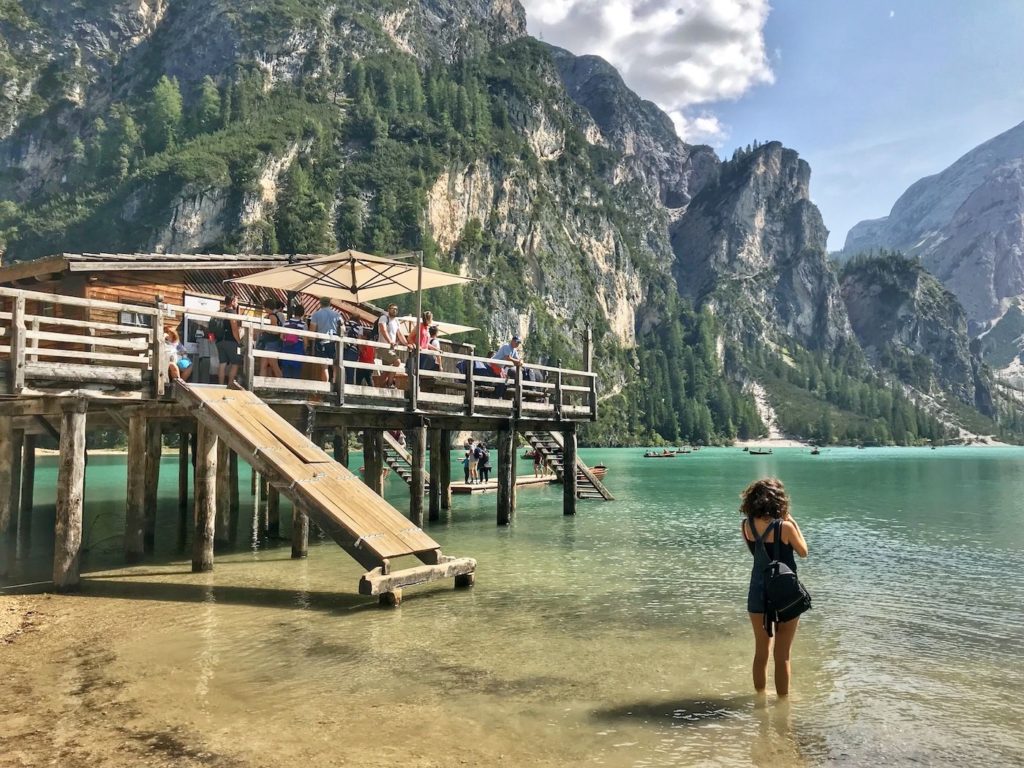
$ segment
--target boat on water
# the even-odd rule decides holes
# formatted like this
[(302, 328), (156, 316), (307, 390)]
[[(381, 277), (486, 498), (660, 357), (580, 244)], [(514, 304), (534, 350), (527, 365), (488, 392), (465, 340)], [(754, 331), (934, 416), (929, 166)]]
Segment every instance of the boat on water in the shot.
[(771, 448), (764, 449), (760, 448), (754, 448), (747, 451), (749, 455), (770, 455), (773, 453), (773, 449)]
[(811, 455), (816, 456), (821, 454), (821, 450), (817, 447), (814, 447), (810, 452)]
[(606, 474), (608, 469), (606, 465), (602, 464), (598, 464), (590, 468), (591, 473), (599, 480), (603, 480)]
[(670, 451), (666, 450), (662, 452), (646, 451), (643, 456), (645, 458), (674, 458), (677, 452), (673, 451)]
[(678, 455), (682, 454), (683, 455), (691, 453), (692, 449), (688, 447), (682, 447), (684, 448), (679, 448), (674, 451)]

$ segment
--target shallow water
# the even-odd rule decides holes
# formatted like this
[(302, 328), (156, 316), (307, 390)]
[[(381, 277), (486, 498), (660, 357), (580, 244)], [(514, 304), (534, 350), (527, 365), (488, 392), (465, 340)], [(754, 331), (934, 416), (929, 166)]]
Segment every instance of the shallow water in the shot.
[[(582, 502), (576, 518), (562, 517), (560, 487), (522, 490), (513, 526), (496, 529), (493, 496), (455, 497), (453, 514), (428, 528), (448, 554), (474, 556), (480, 561), (476, 588), (454, 593), (447, 583), (409, 591), (401, 608), (389, 612), (354, 594), (361, 570), (329, 541), (312, 545), (308, 561), (290, 561), (287, 543), (249, 549), (244, 530), (234, 553), (218, 556), (214, 574), (193, 575), (177, 549), (174, 498), (161, 500), (157, 549), (152, 561), (134, 569), (117, 568), (124, 497), (123, 459), (92, 458), (87, 476), (86, 578), (82, 597), (61, 598), (65, 629), (79, 621), (112, 628), (75, 673), (117, 683), (108, 706), (128, 706), (124, 729), (157, 740), (164, 756), (190, 758), (197, 743), (213, 763), (263, 765), (505, 764), (634, 766), (824, 764), (1022, 764), (1024, 664), (1024, 514), (1024, 451), (1016, 449), (833, 449), (816, 458), (795, 449), (753, 458), (736, 449), (707, 449), (671, 460), (645, 461), (637, 450), (583, 451), (585, 460), (609, 463), (614, 503)], [(754, 698), (748, 674), (752, 642), (744, 606), (750, 559), (740, 539), (736, 497), (747, 482), (766, 473), (783, 478), (812, 551), (800, 574), (814, 595), (815, 609), (802, 619), (794, 653), (794, 695), (787, 701)], [(39, 468), (35, 538), (41, 545), (51, 524), (55, 469), (48, 462)], [(7, 584), (46, 578), (50, 554), (43, 546), (8, 570)], [(387, 494), (402, 509), (409, 496), (394, 482)], [(168, 458), (162, 481), (176, 488), (176, 462)], [(55, 674), (45, 660), (38, 660), (38, 675)], [(243, 470), (243, 521), (249, 499)]]

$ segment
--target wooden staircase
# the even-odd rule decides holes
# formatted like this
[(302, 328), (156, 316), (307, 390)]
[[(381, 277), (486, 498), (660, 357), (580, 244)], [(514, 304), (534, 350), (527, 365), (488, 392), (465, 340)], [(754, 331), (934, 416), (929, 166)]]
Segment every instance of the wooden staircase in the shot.
[[(563, 455), (563, 443), (560, 435), (549, 431), (529, 431), (522, 433), (533, 450), (540, 453), (545, 464), (552, 470), (559, 481), (563, 480), (565, 471)], [(577, 484), (577, 496), (582, 499), (599, 499), (611, 502), (615, 498), (578, 456), (576, 462)]]
[(385, 463), (410, 487), (412, 483), (412, 456), (399, 441), (389, 432), (385, 430), (383, 443), (384, 451), (383, 456)]

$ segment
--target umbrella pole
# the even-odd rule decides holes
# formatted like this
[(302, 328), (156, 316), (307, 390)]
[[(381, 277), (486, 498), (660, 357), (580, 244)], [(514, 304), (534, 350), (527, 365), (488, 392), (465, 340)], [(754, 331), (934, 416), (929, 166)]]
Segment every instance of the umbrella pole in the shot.
[(423, 313), (422, 304), (423, 250), (419, 254), (417, 277), (417, 288), (416, 315), (414, 325), (414, 337), (412, 369), (412, 379), (410, 393), (410, 410), (414, 411), (418, 410), (418, 402), (420, 379), (420, 331)]

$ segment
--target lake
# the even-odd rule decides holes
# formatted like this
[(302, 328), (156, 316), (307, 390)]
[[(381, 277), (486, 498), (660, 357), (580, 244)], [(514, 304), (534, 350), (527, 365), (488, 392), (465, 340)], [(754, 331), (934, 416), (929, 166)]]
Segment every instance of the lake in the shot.
[[(17, 744), (28, 757), (109, 765), (441, 765), (600, 765), (605, 766), (895, 764), (1021, 765), (1024, 753), (1024, 449), (831, 449), (816, 457), (796, 448), (757, 457), (724, 447), (660, 461), (642, 459), (642, 450), (583, 450), (585, 461), (607, 463), (615, 502), (582, 501), (576, 518), (561, 516), (561, 487), (522, 490), (512, 526), (495, 527), (495, 496), (455, 497), (451, 515), (427, 528), (447, 553), (479, 560), (476, 588), (457, 592), (447, 583), (407, 591), (402, 607), (385, 611), (355, 593), (361, 569), (331, 542), (312, 542), (308, 561), (290, 561), (287, 542), (252, 548), (243, 529), (235, 552), (217, 557), (214, 574), (192, 574), (175, 544), (175, 499), (162, 498), (156, 552), (150, 561), (131, 569), (118, 566), (125, 488), (123, 458), (93, 456), (87, 477), (85, 582), (82, 595), (40, 601), (45, 626), (0, 649), (0, 659), (19, 671), (0, 692), (18, 737), (0, 735), (0, 765)], [(815, 601), (801, 622), (793, 655), (794, 694), (780, 703), (773, 694), (757, 700), (749, 680), (753, 642), (744, 604), (751, 560), (739, 536), (738, 494), (750, 480), (776, 474), (786, 483), (811, 551), (800, 572)], [(50, 459), (39, 462), (35, 538), (41, 545), (51, 524), (56, 466)], [(7, 585), (47, 578), (50, 554), (42, 547), (10, 570)], [(404, 510), (409, 495), (391, 479), (387, 496)], [(176, 489), (176, 458), (163, 463), (163, 484)], [(42, 731), (26, 708), (58, 724)], [(243, 469), (243, 521), (251, 503)]]

